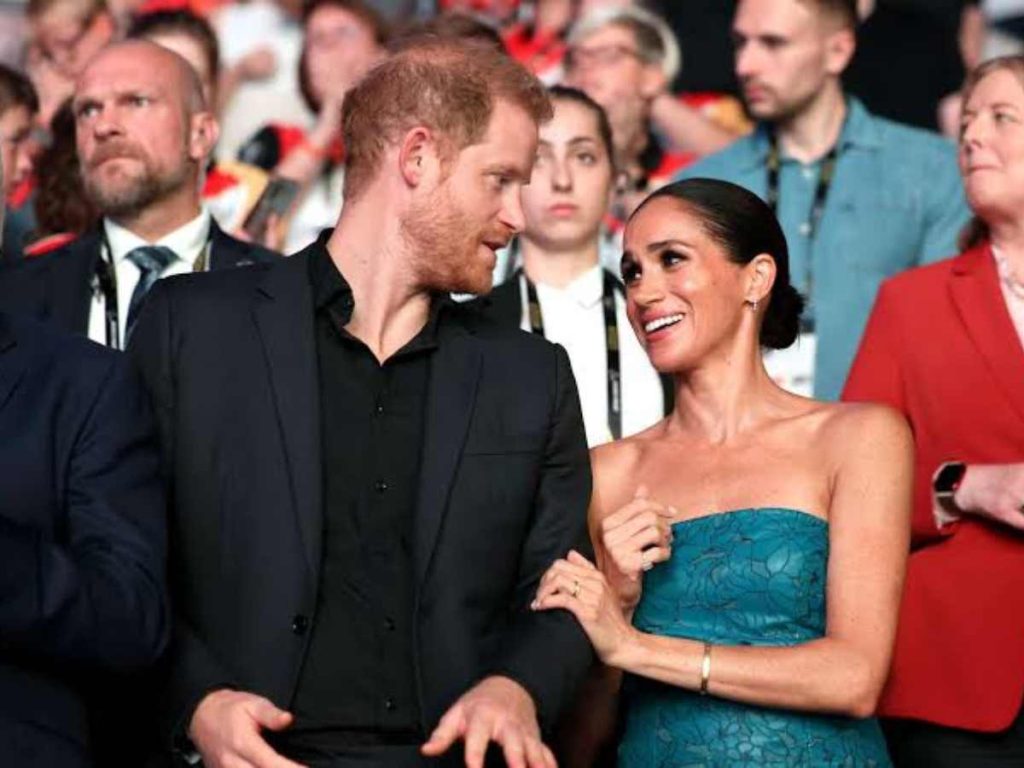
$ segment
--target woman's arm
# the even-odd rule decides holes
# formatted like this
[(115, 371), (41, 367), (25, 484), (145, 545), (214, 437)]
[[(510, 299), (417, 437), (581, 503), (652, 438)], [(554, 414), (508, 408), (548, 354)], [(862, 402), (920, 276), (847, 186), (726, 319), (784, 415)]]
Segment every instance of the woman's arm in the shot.
[[(912, 443), (908, 426), (894, 411), (876, 406), (859, 406), (836, 416), (823, 449), (838, 454), (830, 511), (830, 551), (827, 592), (827, 624), (825, 637), (793, 647), (713, 647), (708, 689), (712, 695), (761, 706), (866, 717), (872, 713), (887, 676), (896, 627), (909, 540), (912, 469)], [(629, 625), (600, 572), (576, 554), (555, 564), (542, 582), (537, 609), (564, 608), (573, 612), (584, 626), (603, 662), (621, 670), (694, 691), (700, 689), (704, 648), (703, 642), (643, 634)]]

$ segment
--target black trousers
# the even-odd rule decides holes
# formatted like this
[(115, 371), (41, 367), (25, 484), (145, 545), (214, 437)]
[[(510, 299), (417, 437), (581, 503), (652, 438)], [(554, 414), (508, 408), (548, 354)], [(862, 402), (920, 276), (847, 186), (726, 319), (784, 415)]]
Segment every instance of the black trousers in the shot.
[(1001, 768), (1005, 766), (1024, 766), (1024, 709), (1008, 729), (998, 733), (982, 733), (946, 727), (914, 720), (883, 720), (882, 725), (895, 768)]

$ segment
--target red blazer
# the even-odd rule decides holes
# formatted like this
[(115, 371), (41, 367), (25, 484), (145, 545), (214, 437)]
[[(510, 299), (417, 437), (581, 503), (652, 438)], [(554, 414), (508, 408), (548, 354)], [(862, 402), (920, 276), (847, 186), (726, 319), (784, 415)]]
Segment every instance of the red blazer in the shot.
[(955, 258), (900, 274), (882, 285), (842, 398), (887, 403), (904, 412), (912, 427), (917, 447), (912, 546), (892, 668), (879, 710), (882, 716), (911, 718), (978, 731), (995, 731), (1005, 729), (1020, 710), (1024, 693), (1024, 536), (972, 516), (939, 531), (932, 516), (931, 479), (938, 466), (946, 460), (985, 463), (1024, 463), (1024, 350), (1013, 326), (1000, 289), (995, 263), (987, 243)]

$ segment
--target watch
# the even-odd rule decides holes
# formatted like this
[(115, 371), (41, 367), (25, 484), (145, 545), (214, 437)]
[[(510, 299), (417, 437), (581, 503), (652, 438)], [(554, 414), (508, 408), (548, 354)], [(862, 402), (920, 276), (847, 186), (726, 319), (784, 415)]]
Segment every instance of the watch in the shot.
[(961, 483), (966, 472), (967, 467), (965, 463), (957, 461), (950, 461), (940, 465), (933, 476), (932, 481), (932, 489), (936, 503), (944, 510), (953, 515), (959, 515), (963, 512), (955, 505), (954, 496)]

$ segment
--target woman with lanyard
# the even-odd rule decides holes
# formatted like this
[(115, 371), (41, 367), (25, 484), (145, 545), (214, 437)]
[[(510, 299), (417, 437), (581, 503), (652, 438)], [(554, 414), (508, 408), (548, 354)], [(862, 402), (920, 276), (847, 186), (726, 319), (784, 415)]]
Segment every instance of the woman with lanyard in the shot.
[(522, 268), (478, 304), (483, 312), (503, 323), (513, 324), (562, 345), (568, 353), (579, 390), (588, 443), (593, 446), (636, 433), (659, 420), (665, 414), (666, 400), (660, 379), (641, 348), (626, 319), (623, 290), (618, 278), (600, 266), (600, 235), (614, 180), (611, 133), (604, 110), (580, 91), (557, 86), (550, 91), (555, 117), (541, 127), (537, 158), (530, 184), (523, 189), (522, 198), (525, 227), (515, 246)]

